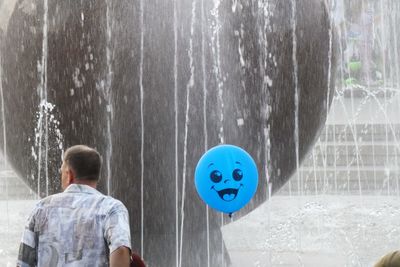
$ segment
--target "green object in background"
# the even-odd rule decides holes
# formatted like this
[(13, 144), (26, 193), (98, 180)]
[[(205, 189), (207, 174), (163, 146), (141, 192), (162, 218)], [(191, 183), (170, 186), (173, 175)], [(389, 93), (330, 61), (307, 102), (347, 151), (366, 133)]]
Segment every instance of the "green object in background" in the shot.
[(357, 80), (355, 78), (350, 77), (350, 78), (344, 80), (346, 81), (344, 81), (346, 86), (350, 86), (356, 84), (357, 84)]
[(349, 63), (349, 67), (350, 71), (354, 71), (353, 72), (357, 71), (361, 69), (361, 65), (362, 66), (360, 61), (350, 61)]

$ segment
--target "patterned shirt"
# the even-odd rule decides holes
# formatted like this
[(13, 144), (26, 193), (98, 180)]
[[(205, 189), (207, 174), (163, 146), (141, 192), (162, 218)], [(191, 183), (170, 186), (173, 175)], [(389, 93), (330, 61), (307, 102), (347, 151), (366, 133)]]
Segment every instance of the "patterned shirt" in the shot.
[(34, 266), (43, 267), (53, 267), (66, 266), (70, 267), (83, 266), (89, 266), (98, 267), (109, 266), (109, 255), (120, 246), (131, 248), (130, 229), (127, 209), (121, 202), (109, 196), (105, 196), (92, 187), (85, 185), (72, 184), (62, 193), (52, 195), (41, 200), (35, 207), (28, 220), (23, 234), (18, 257), (17, 266), (22, 267), (30, 267)]

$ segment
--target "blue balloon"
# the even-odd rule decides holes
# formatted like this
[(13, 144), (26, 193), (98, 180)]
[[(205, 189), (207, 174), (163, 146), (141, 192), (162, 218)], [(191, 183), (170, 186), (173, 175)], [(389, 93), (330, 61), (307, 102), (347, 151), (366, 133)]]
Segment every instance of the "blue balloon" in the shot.
[(198, 193), (202, 200), (215, 209), (230, 214), (240, 209), (248, 203), (255, 193), (258, 185), (258, 173), (256, 164), (250, 155), (244, 150), (236, 146), (230, 145), (220, 145), (210, 149), (202, 156), (197, 165), (195, 172), (195, 185)]

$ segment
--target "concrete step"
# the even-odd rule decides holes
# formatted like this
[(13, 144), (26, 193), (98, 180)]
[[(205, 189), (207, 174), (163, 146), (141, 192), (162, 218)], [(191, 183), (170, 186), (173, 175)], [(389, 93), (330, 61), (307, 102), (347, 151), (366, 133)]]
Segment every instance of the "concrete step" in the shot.
[(358, 194), (360, 193), (368, 195), (387, 195), (400, 196), (400, 172), (393, 172), (383, 169), (379, 170), (375, 169), (366, 170), (354, 168), (350, 170), (330, 170), (326, 170), (319, 168), (315, 170), (302, 170), (298, 173), (294, 174), (290, 180), (290, 186), (288, 182), (280, 191), (281, 194), (287, 194), (291, 193), (296, 194), (308, 194), (323, 193), (346, 194), (353, 193)]
[(8, 200), (31, 199), (35, 199), (37, 194), (33, 191), (11, 170), (0, 170), (0, 200)]

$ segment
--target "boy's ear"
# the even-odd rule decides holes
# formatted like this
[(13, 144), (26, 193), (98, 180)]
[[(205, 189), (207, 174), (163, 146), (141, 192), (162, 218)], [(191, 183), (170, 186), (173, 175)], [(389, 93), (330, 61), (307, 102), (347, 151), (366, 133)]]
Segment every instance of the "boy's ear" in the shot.
[(70, 169), (68, 169), (68, 183), (71, 184), (73, 183), (75, 179), (75, 175), (73, 171)]

